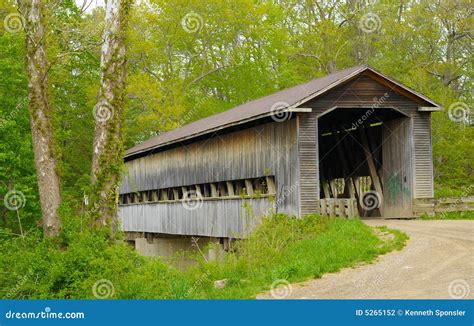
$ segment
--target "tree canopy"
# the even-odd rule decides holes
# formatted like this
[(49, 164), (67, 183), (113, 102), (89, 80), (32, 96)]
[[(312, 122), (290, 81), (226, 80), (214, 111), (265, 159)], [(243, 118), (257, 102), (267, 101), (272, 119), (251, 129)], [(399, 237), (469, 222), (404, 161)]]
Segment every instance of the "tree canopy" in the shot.
[[(335, 71), (360, 64), (368, 64), (442, 104), (445, 111), (433, 114), (433, 139), (436, 195), (461, 195), (474, 181), (474, 129), (470, 124), (473, 99), (472, 41), (473, 9), (470, 0), (444, 1), (409, 0), (367, 1), (358, 0), (317, 2), (301, 0), (279, 1), (252, 1), (147, 0), (135, 3), (131, 12), (127, 42), (128, 51), (124, 130), (124, 143), (126, 148), (157, 134), (222, 111), (239, 104)], [(101, 45), (104, 25), (104, 8), (98, 7), (85, 11), (72, 0), (47, 1), (45, 42), (48, 46), (49, 93), (54, 113), (53, 120), (61, 181), (64, 211), (83, 211), (83, 196), (89, 191), (94, 123), (94, 112), (99, 86)], [(0, 209), (0, 227), (7, 233), (25, 232), (35, 227), (41, 214), (28, 112), (25, 34), (21, 27), (25, 20), (13, 1), (0, 0), (0, 93), (0, 195), (7, 204), (20, 207), (17, 211), (3, 204)]]

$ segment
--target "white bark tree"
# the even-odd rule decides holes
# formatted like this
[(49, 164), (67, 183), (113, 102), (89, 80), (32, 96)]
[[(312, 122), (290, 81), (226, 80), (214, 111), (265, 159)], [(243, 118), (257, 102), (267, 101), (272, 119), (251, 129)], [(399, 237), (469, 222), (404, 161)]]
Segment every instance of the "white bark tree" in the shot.
[(91, 177), (93, 186), (92, 211), (97, 214), (97, 219), (99, 223), (104, 225), (108, 224), (114, 226), (117, 219), (116, 190), (120, 180), (123, 158), (123, 147), (122, 130), (124, 103), (124, 97), (126, 73), (126, 47), (125, 43), (131, 0), (106, 0), (105, 24), (103, 35), (103, 43), (101, 53), (101, 65), (100, 86), (97, 103), (94, 109), (95, 125), (93, 144), (93, 152)]
[(54, 134), (52, 120), (52, 111), (48, 95), (48, 65), (46, 52), (45, 31), (44, 21), (45, 1), (39, 0), (18, 1), (19, 8), (23, 15), (26, 35), (28, 85), (29, 93), (29, 103), (28, 107), (31, 127), (40, 199), (42, 214), (42, 223), (45, 237), (56, 236), (60, 228), (60, 220), (58, 214), (58, 209), (61, 201), (60, 190), (60, 181), (57, 169), (57, 160), (54, 148)]

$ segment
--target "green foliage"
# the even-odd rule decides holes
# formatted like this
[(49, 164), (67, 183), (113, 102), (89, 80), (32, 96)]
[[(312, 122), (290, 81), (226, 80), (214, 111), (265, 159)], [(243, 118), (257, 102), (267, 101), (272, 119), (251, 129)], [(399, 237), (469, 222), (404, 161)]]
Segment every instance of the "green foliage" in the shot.
[[(20, 34), (4, 33), (0, 31), (0, 156), (0, 228), (5, 228), (0, 233), (0, 238), (7, 233), (20, 234), (18, 220), (19, 216), (25, 229), (34, 227), (40, 212), (38, 193), (32, 147), (32, 142), (27, 108), (28, 104), (27, 85), (24, 63), (25, 54), (24, 37)], [(9, 191), (21, 191), (24, 196), (23, 207), (18, 211), (8, 209), (4, 204), (4, 199), (8, 200)], [(0, 13), (4, 12), (4, 8), (0, 8)]]
[[(431, 116), (436, 196), (467, 196), (466, 190), (474, 183), (474, 129), (463, 122), (450, 121), (448, 113), (452, 103), (461, 102), (472, 110), (472, 7), (468, 0), (444, 2), (420, 1), (382, 1), (359, 2), (352, 8), (353, 1), (251, 1), (190, 0), (186, 1), (152, 0), (138, 2), (132, 12), (128, 42), (128, 98), (124, 124), (126, 148), (157, 134), (273, 92), (326, 74), (334, 68), (340, 69), (366, 63), (442, 104), (447, 109)], [(93, 109), (98, 91), (100, 50), (104, 13), (101, 7), (83, 15), (73, 0), (48, 2), (49, 9), (46, 14), (50, 88), (61, 173), (63, 230), (59, 239), (43, 240), (36, 223), (41, 219), (28, 113), (24, 36), (23, 31), (6, 31), (6, 16), (17, 12), (13, 1), (0, 0), (0, 200), (11, 190), (20, 190), (26, 198), (25, 205), (17, 211), (8, 209), (0, 203), (0, 283), (2, 295), (14, 298), (93, 298), (91, 288), (101, 279), (111, 280), (118, 298), (246, 298), (268, 288), (273, 281), (280, 278), (297, 281), (373, 259), (377, 255), (403, 245), (406, 236), (395, 232), (395, 240), (383, 244), (370, 229), (359, 221), (328, 220), (313, 216), (298, 220), (277, 216), (265, 220), (248, 241), (238, 243), (235, 253), (228, 255), (222, 263), (209, 263), (201, 260), (198, 266), (182, 273), (159, 260), (140, 257), (124, 244), (108, 242), (108, 230), (89, 230), (90, 221), (81, 215), (81, 198), (89, 188), (93, 128), (94, 124)], [(369, 13), (375, 14), (381, 21), (370, 34), (360, 30), (361, 20)], [(191, 13), (199, 27), (194, 31), (187, 31), (182, 24)], [(472, 213), (446, 213), (435, 218), (472, 218)], [(212, 281), (225, 278), (229, 280), (226, 289), (213, 289)], [(21, 232), (19, 220), (27, 237), (11, 237)]]
[(470, 195), (474, 195), (474, 167), (474, 127), (451, 121), (444, 116), (445, 113), (435, 113), (432, 118), (433, 138), (433, 151), (435, 182), (435, 195), (438, 197), (461, 196), (465, 197)]
[[(445, 111), (433, 114), (433, 148), (436, 196), (461, 196), (464, 187), (474, 184), (474, 129), (465, 123), (450, 121), (447, 110), (452, 103), (461, 102), (472, 109), (472, 45), (468, 36), (473, 24), (469, 1), (465, 0), (440, 4), (427, 1), (408, 1), (401, 7), (399, 1), (368, 2), (351, 7), (351, 2), (255, 1), (178, 1), (152, 0), (135, 4), (131, 14), (128, 41), (128, 101), (125, 113), (125, 148), (152, 136), (219, 112), (239, 104), (326, 74), (333, 68), (341, 69), (366, 63), (445, 105)], [(101, 36), (103, 29), (104, 10), (99, 7), (83, 15), (73, 1), (48, 2), (46, 14), (50, 88), (62, 183), (62, 195), (66, 205), (80, 212), (82, 196), (89, 190), (92, 141), (94, 122), (93, 111), (98, 90)], [(6, 30), (4, 21), (0, 29), (0, 198), (12, 189), (20, 189), (26, 196), (26, 205), (18, 212), (26, 230), (34, 228), (39, 218), (39, 204), (27, 109), (27, 86), (25, 66), (24, 33), (20, 30), (12, 33)], [(0, 208), (0, 226), (19, 234), (16, 212)], [(364, 32), (361, 27), (365, 14), (373, 13), (380, 19), (372, 32)], [(17, 12), (13, 1), (0, 0), (0, 19)], [(184, 29), (190, 16), (197, 29)]]
[[(0, 294), (5, 298), (94, 298), (94, 289), (101, 294), (96, 285), (105, 280), (112, 283), (113, 298), (134, 299), (145, 298), (250, 298), (267, 289), (276, 280), (283, 279), (293, 282), (315, 277), (363, 262), (370, 262), (378, 255), (403, 247), (407, 237), (399, 232), (394, 232), (393, 240), (383, 242), (376, 235), (373, 230), (358, 220), (328, 219), (310, 215), (300, 220), (283, 215), (276, 215), (264, 219), (247, 240), (239, 241), (232, 252), (221, 261), (206, 262), (201, 256), (197, 265), (184, 271), (179, 271), (157, 258), (141, 257), (129, 246), (122, 242), (109, 243), (108, 230), (87, 229), (87, 222), (77, 217), (64, 219), (64, 228), (59, 238), (43, 240), (39, 231), (34, 232), (23, 238), (16, 237), (0, 241), (0, 249), (2, 253), (0, 281), (2, 285)], [(213, 282), (221, 279), (228, 279), (225, 289), (214, 289)]]

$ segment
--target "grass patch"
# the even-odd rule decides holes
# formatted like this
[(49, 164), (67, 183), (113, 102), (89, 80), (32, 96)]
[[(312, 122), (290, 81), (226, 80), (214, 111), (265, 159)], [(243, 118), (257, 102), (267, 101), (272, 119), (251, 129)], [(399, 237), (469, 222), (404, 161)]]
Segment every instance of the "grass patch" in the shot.
[[(291, 218), (284, 215), (276, 215), (264, 219), (247, 240), (237, 242), (234, 252), (227, 254), (221, 262), (207, 262), (200, 256), (197, 265), (183, 272), (172, 267), (159, 258), (141, 257), (129, 246), (121, 242), (109, 242), (107, 233), (95, 230), (75, 231), (63, 231), (62, 237), (44, 240), (39, 232), (24, 238), (0, 239), (0, 268), (5, 273), (0, 273), (0, 296), (4, 298), (39, 298), (43, 299), (70, 298), (94, 298), (94, 288), (97, 295), (101, 280), (108, 280), (113, 287), (113, 291), (99, 293), (102, 297), (126, 299), (158, 298), (167, 299), (207, 298), (220, 299), (238, 299), (253, 298), (259, 293), (269, 289), (274, 281), (283, 279), (292, 282), (321, 277), (324, 273), (335, 272), (342, 268), (373, 261), (377, 256), (404, 247), (407, 236), (401, 232), (382, 228), (372, 229), (359, 220), (331, 219), (314, 216), (308, 216), (301, 219)], [(214, 288), (214, 280), (227, 279), (226, 287), (219, 289)]]
[(465, 211), (461, 212), (450, 212), (436, 213), (435, 215), (431, 216), (430, 216), (426, 214), (420, 216), (421, 219), (426, 220), (474, 220), (474, 211)]
[[(377, 232), (357, 219), (349, 220), (336, 218), (332, 219), (323, 218), (318, 216), (308, 216), (302, 219), (289, 218), (283, 215), (278, 215), (265, 219), (248, 240), (240, 242), (236, 252), (227, 256), (222, 263), (204, 263), (186, 272), (191, 278), (196, 279), (201, 275), (206, 275), (210, 282), (206, 282), (198, 289), (193, 289), (192, 297), (199, 298), (232, 299), (238, 298), (242, 299), (255, 297), (259, 293), (269, 289), (272, 283), (281, 279), (291, 282), (297, 282), (313, 278), (320, 278), (324, 273), (335, 272), (342, 268), (354, 266), (363, 262), (371, 262), (379, 255), (403, 248), (408, 237), (402, 232), (389, 229), (385, 227), (377, 228)], [(212, 280), (227, 279), (229, 284), (223, 289), (214, 289)], [(384, 241), (376, 234), (381, 232), (392, 236)]]

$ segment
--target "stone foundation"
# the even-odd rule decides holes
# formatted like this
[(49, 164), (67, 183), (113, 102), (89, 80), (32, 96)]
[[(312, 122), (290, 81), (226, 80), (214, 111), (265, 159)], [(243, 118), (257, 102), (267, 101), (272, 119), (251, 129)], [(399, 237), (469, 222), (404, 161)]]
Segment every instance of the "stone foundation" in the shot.
[[(134, 245), (135, 250), (143, 256), (170, 258), (176, 258), (178, 267), (186, 267), (194, 264), (197, 262), (191, 257), (195, 254), (201, 255), (208, 261), (213, 261), (222, 259), (229, 247), (229, 239), (206, 237), (199, 237), (168, 235), (149, 233), (126, 232), (126, 239), (129, 243)], [(176, 255), (181, 252), (186, 253), (183, 255)], [(173, 263), (176, 260), (172, 259)]]

